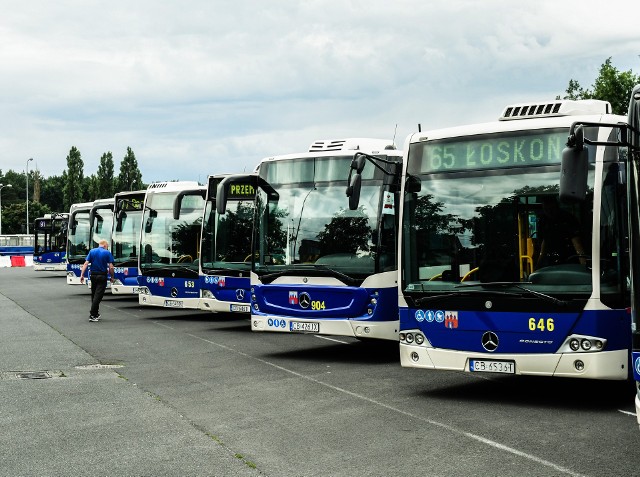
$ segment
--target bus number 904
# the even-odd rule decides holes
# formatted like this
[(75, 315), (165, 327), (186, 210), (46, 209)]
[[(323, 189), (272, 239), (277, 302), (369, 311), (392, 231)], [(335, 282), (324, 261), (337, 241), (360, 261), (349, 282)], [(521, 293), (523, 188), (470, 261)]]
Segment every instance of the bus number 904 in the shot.
[(554, 318), (546, 318), (548, 319), (541, 318), (537, 319), (532, 317), (533, 318), (529, 318), (529, 329), (532, 331), (547, 331), (552, 332), (554, 329)]
[(324, 310), (325, 308), (325, 302), (323, 301), (311, 301), (311, 309), (314, 310)]

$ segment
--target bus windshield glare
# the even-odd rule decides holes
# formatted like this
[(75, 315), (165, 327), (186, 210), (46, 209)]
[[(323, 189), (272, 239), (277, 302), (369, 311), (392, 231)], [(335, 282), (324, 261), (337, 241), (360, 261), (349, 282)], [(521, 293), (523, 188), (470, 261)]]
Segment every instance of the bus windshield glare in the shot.
[(210, 272), (216, 270), (227, 270), (231, 269), (248, 271), (251, 267), (251, 238), (253, 222), (254, 201), (250, 200), (229, 200), (227, 204), (226, 213), (222, 215), (217, 214), (215, 201), (207, 201), (205, 208), (201, 255), (202, 269)]
[(67, 260), (80, 259), (84, 261), (90, 249), (90, 212), (88, 209), (73, 213), (70, 218), (68, 236), (68, 249)]
[[(585, 202), (561, 203), (558, 199), (558, 184), (562, 149), (569, 130), (559, 129), (477, 135), (471, 137), (429, 141), (412, 144), (409, 151), (407, 170), (418, 184), (404, 195), (402, 288), (406, 295), (460, 291), (471, 286), (527, 284), (527, 288), (547, 293), (579, 294), (587, 299), (592, 289), (592, 246), (599, 247), (602, 293), (618, 293), (625, 274), (617, 260), (625, 215), (616, 190), (619, 174), (617, 147), (608, 147), (605, 152), (605, 168), (596, 179), (595, 147), (589, 146), (588, 196)], [(603, 197), (601, 210), (599, 244), (592, 244), (594, 184), (596, 180), (603, 181)]]
[(174, 220), (173, 215), (173, 206), (177, 193), (154, 193), (148, 195), (142, 222), (141, 253), (140, 262), (142, 270), (154, 268), (164, 268), (168, 266), (185, 267), (198, 271), (198, 255), (204, 199), (199, 195), (185, 195), (182, 200), (179, 220)]
[[(345, 193), (352, 155), (318, 158), (266, 161), (260, 165), (260, 175), (277, 192), (275, 200), (261, 190), (257, 190), (256, 243), (256, 255), (254, 265), (257, 272), (270, 272), (300, 267), (305, 268), (329, 269), (358, 278), (374, 273), (376, 266), (376, 247), (372, 240), (377, 226), (382, 197), (382, 175), (375, 167), (364, 168), (360, 204), (357, 210), (349, 210)], [(392, 232), (386, 239), (390, 243), (378, 243), (378, 250), (388, 247), (390, 267), (394, 267), (394, 240)]]

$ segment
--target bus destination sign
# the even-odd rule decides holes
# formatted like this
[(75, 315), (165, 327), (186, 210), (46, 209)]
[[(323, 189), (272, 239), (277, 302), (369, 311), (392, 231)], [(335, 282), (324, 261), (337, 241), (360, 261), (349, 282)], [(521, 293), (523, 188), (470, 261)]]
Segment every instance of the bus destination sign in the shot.
[(412, 144), (409, 156), (409, 172), (414, 174), (425, 173), (520, 167), (559, 164), (562, 157), (562, 151), (566, 143), (568, 131), (555, 129), (530, 133), (521, 132), (479, 135), (463, 139), (450, 139), (429, 141)]
[(244, 200), (253, 199), (255, 196), (255, 186), (248, 182), (233, 182), (229, 185), (229, 189), (228, 200)]

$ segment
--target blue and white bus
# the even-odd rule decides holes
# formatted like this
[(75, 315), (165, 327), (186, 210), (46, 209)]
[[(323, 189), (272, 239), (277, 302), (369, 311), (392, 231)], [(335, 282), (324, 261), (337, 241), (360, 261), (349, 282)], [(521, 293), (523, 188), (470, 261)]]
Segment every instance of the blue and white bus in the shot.
[(138, 295), (138, 262), (140, 233), (145, 195), (146, 191), (140, 191), (128, 191), (116, 193), (114, 197), (114, 215), (111, 242), (111, 250), (114, 257), (114, 281), (111, 286), (111, 294)]
[[(250, 291), (251, 249), (256, 177), (220, 175), (208, 176), (208, 185), (202, 225), (202, 232), (200, 254), (200, 297), (199, 308), (204, 311), (250, 314)], [(216, 204), (218, 186), (223, 179), (230, 183), (226, 197), (226, 210), (219, 214)]]
[(66, 256), (67, 284), (74, 285), (80, 285), (80, 274), (82, 266), (91, 247), (91, 235), (90, 212), (94, 202), (80, 203), (72, 204), (70, 208), (67, 238)]
[(626, 156), (618, 144), (587, 145), (583, 170), (586, 194), (581, 201), (560, 198), (561, 158), (573, 122), (591, 123), (584, 131), (587, 138), (605, 142), (619, 131), (611, 126), (627, 118), (612, 115), (610, 103), (602, 101), (556, 101), (508, 105), (498, 121), (416, 133), (408, 137), (403, 168), (400, 240), (401, 254), (399, 271), (400, 349), (401, 366), (456, 371), (621, 380), (628, 379), (631, 342), (628, 283), (627, 203), (623, 185)]
[(54, 213), (52, 214), (46, 214), (42, 217), (36, 219), (34, 223), (34, 238), (33, 267), (35, 271), (65, 271), (67, 267), (66, 264), (66, 252), (67, 230), (69, 218), (69, 213)]
[[(395, 150), (390, 140), (354, 138), (342, 140), (318, 141), (312, 144), (307, 152), (266, 158), (258, 165), (251, 278), (251, 327), (253, 331), (314, 334), (398, 340), (396, 251), (397, 221), (396, 208), (397, 183), (390, 171), (395, 168), (399, 177), (402, 152)], [(356, 210), (350, 210), (345, 193), (351, 164), (357, 156), (374, 156), (380, 163), (366, 168), (361, 174), (359, 204)], [(226, 193), (227, 188), (220, 186), (221, 193)]]
[(181, 182), (160, 182), (149, 185), (146, 192), (139, 245), (139, 274), (138, 279), (140, 304), (170, 308), (198, 308), (200, 298), (199, 251), (206, 186), (200, 186), (197, 182), (183, 181)]
[(586, 121), (577, 121), (573, 123), (562, 161), (562, 173), (560, 183), (560, 197), (579, 203), (587, 201), (591, 191), (587, 178), (590, 167), (591, 150), (596, 147), (619, 148), (621, 152), (619, 163), (615, 166), (611, 162), (611, 175), (610, 182), (615, 182), (615, 189), (618, 197), (614, 200), (603, 192), (612, 184), (603, 185), (602, 202), (620, 203), (620, 215), (628, 214), (628, 223), (623, 220), (618, 225), (624, 238), (620, 244), (621, 254), (609, 257), (601, 255), (600, 260), (606, 266), (609, 261), (619, 261), (621, 269), (626, 266), (628, 271), (626, 289), (630, 299), (632, 357), (631, 362), (636, 384), (636, 394), (635, 403), (637, 420), (640, 425), (640, 329), (639, 325), (640, 295), (638, 288), (640, 281), (640, 84), (632, 90), (628, 111), (627, 123), (618, 122), (613, 124), (613, 133), (607, 137), (592, 138), (589, 134), (589, 130), (599, 125)]

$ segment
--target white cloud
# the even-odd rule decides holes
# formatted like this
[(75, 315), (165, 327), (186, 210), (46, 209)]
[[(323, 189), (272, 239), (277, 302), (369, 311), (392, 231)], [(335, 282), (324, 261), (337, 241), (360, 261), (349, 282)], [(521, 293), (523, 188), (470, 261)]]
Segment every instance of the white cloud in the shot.
[(314, 139), (353, 136), (392, 137), (397, 123), (397, 145), (420, 124), (429, 128), (495, 119), (507, 102), (552, 98), (563, 92), (572, 77), (588, 87), (608, 56), (620, 70), (640, 70), (640, 44), (630, 12), (633, 2), (615, 0), (606, 4), (592, 0), (517, 2), (507, 0), (421, 1), (415, 0), (381, 1), (248, 1), (139, 1), (133, 2), (62, 1), (6, 2), (0, 27), (0, 111), (0, 169), (22, 171), (27, 158), (33, 156), (44, 176), (62, 174), (71, 145), (82, 151), (86, 176), (96, 171), (101, 153), (112, 150), (117, 168), (129, 145), (134, 150), (144, 180), (201, 179), (212, 173), (251, 170), (262, 156), (305, 150)]

